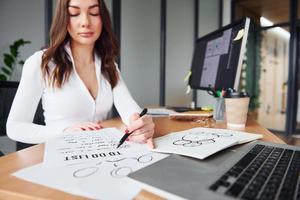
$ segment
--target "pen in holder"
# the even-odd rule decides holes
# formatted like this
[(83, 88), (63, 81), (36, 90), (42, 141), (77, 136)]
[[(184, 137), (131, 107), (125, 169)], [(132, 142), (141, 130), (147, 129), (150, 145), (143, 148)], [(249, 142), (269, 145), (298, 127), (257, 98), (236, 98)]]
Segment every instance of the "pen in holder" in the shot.
[(220, 97), (216, 97), (218, 98), (215, 98), (215, 102), (214, 111), (213, 115), (215, 120), (218, 121), (222, 121), (224, 120), (225, 106), (225, 102), (224, 98)]

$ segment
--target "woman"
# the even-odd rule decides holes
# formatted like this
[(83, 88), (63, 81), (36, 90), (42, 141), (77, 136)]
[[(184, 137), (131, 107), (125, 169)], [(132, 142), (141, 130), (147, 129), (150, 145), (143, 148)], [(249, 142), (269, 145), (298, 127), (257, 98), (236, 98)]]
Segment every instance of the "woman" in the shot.
[[(139, 117), (140, 108), (132, 98), (120, 75), (115, 63), (118, 53), (118, 46), (112, 31), (109, 14), (103, 0), (58, 0), (50, 35), (51, 39), (50, 46), (47, 50), (39, 51), (26, 60), (23, 69), (21, 80), (7, 122), (7, 133), (10, 138), (24, 143), (39, 143), (44, 142), (65, 132), (69, 132), (85, 130), (97, 130), (103, 127), (98, 122), (106, 119), (114, 103), (124, 123), (128, 125), (126, 131), (133, 131), (128, 140), (141, 143), (147, 142), (150, 148), (154, 148), (152, 138), (154, 131), (154, 124), (150, 116)], [(40, 99), (42, 99), (46, 126), (37, 125), (32, 123), (35, 112)]]

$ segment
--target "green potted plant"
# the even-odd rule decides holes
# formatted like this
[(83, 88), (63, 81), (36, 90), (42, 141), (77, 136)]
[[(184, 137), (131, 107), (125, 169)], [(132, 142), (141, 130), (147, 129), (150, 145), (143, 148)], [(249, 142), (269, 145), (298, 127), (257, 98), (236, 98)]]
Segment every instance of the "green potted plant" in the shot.
[(20, 55), (19, 50), (20, 47), (30, 43), (30, 41), (26, 41), (22, 39), (19, 39), (15, 41), (9, 47), (9, 52), (3, 54), (3, 62), (4, 66), (0, 66), (0, 136), (6, 135), (6, 127), (5, 129), (7, 117), (18, 85), (18, 82), (12, 81), (11, 80), (12, 75), (17, 66), (20, 65), (22, 66), (24, 63), (24, 61), (20, 59)]
[(13, 44), (9, 46), (10, 50), (8, 53), (4, 53), (3, 56), (4, 66), (0, 66), (0, 81), (8, 81), (13, 73), (13, 72), (16, 67), (16, 66), (21, 65), (21, 67), (24, 63), (24, 61), (20, 59), (19, 49), (20, 47), (25, 45), (31, 43), (30, 41), (26, 41), (22, 39), (15, 40)]

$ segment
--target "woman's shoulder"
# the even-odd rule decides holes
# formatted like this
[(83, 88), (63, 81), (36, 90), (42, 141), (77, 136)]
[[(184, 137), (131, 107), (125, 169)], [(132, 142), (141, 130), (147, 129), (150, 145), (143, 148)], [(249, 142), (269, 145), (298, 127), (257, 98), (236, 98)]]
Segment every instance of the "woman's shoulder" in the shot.
[[(42, 63), (42, 59), (44, 55), (44, 54), (47, 49), (44, 49), (37, 51), (31, 55), (31, 56), (26, 59), (25, 64), (30, 65), (36, 66), (40, 67)], [(51, 69), (55, 66), (52, 60), (50, 60), (50, 63), (49, 61), (48, 65), (50, 68)]]
[(33, 53), (30, 57), (29, 56), (26, 60), (23, 67), (23, 71), (30, 72), (34, 72), (41, 71), (42, 58), (45, 51), (46, 50), (40, 50)]
[(37, 51), (25, 60), (27, 61), (25, 62), (40, 62), (42, 61), (42, 57), (45, 51), (46, 50), (41, 50)]

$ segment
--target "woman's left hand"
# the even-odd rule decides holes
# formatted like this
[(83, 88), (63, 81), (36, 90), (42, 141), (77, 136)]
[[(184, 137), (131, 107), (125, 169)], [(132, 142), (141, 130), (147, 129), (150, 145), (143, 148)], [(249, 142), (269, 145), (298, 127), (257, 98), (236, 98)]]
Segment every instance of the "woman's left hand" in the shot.
[(130, 123), (126, 130), (129, 132), (134, 132), (127, 138), (131, 141), (139, 143), (147, 143), (149, 147), (149, 148), (153, 149), (154, 147), (153, 137), (154, 133), (154, 128), (155, 126), (151, 117), (147, 115), (140, 117), (138, 113), (134, 113), (130, 118)]

